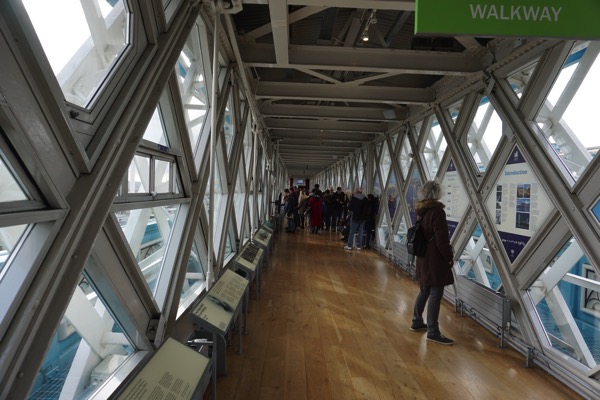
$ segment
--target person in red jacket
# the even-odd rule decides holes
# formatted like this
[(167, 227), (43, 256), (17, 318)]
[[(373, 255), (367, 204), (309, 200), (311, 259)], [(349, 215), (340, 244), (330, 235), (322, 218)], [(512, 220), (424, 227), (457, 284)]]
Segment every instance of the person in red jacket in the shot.
[[(417, 219), (420, 219), (426, 237), (429, 241), (425, 255), (416, 259), (416, 272), (420, 287), (420, 291), (415, 302), (411, 327), (411, 331), (420, 331), (427, 330), (427, 340), (446, 345), (452, 345), (454, 341), (446, 337), (440, 332), (438, 319), (445, 286), (454, 283), (453, 266), (453, 251), (449, 241), (448, 226), (443, 203), (439, 201), (442, 193), (439, 183), (432, 181), (427, 181), (419, 191), (416, 206)], [(423, 322), (423, 313), (427, 304), (427, 324)]]
[(310, 209), (310, 217), (311, 233), (320, 233), (322, 226), (322, 211), (323, 203), (322, 192), (316, 187), (313, 191), (313, 193), (308, 202)]

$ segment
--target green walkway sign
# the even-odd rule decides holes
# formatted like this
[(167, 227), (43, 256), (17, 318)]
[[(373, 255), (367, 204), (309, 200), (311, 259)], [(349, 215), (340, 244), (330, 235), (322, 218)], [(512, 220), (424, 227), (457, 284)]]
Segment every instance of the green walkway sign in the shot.
[(507, 36), (576, 39), (600, 39), (600, 0), (498, 0), (494, 1), (484, 0), (416, 0), (415, 34), (422, 34), (489, 36)]

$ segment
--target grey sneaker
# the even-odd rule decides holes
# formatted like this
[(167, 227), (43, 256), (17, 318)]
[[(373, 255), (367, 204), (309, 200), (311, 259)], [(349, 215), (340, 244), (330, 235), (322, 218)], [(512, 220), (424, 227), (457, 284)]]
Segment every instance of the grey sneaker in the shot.
[(410, 328), (411, 331), (416, 332), (427, 330), (427, 324), (421, 323), (423, 324), (415, 324), (413, 323)]
[(435, 342), (444, 345), (451, 345), (455, 342), (451, 339), (447, 338), (441, 334), (433, 336), (428, 336), (427, 339), (429, 341)]
[(344, 246), (344, 249), (347, 250), (352, 250), (352, 247), (346, 246)]

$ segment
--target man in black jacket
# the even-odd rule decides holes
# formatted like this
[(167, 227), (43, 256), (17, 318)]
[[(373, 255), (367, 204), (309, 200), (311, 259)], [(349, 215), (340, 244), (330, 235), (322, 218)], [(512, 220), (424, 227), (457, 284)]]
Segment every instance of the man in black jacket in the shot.
[(295, 233), (296, 224), (295, 224), (297, 213), (297, 207), (298, 203), (297, 201), (297, 197), (294, 192), (294, 190), (292, 187), (291, 192), (289, 189), (285, 189), (286, 194), (289, 193), (286, 207), (286, 216), (288, 223), (288, 227), (286, 228), (286, 232), (291, 233)]
[(348, 242), (344, 249), (349, 250), (353, 249), (354, 234), (357, 233), (356, 249), (360, 251), (362, 249), (363, 233), (364, 226), (368, 216), (368, 201), (366, 197), (362, 192), (362, 188), (358, 187), (357, 186), (348, 206), (349, 213), (353, 216), (351, 218), (350, 231), (348, 237)]

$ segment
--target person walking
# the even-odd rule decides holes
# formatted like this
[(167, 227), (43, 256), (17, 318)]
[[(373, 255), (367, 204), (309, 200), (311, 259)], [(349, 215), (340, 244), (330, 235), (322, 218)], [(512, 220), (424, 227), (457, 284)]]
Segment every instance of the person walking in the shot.
[(286, 229), (286, 233), (295, 233), (296, 224), (295, 223), (297, 212), (297, 198), (293, 192), (293, 187), (291, 190), (286, 188), (285, 192), (287, 196), (286, 215), (288, 225)]
[(367, 219), (365, 225), (365, 249), (370, 249), (372, 240), (375, 236), (375, 232), (376, 220), (379, 209), (379, 200), (372, 194), (367, 194), (368, 206), (368, 212)]
[(313, 189), (313, 194), (310, 198), (308, 204), (311, 210), (310, 215), (311, 233), (320, 233), (322, 226), (322, 209), (323, 205), (322, 192), (317, 188)]
[[(415, 301), (411, 329), (413, 331), (427, 331), (427, 340), (445, 345), (451, 345), (455, 342), (441, 334), (438, 321), (441, 303), (446, 285), (454, 283), (453, 266), (453, 251), (449, 241), (448, 226), (444, 209), (445, 205), (440, 200), (442, 193), (439, 183), (432, 181), (427, 181), (418, 192), (416, 207), (417, 219), (421, 221), (425, 236), (429, 241), (425, 256), (416, 258), (416, 274), (420, 289)], [(423, 313), (427, 304), (427, 324), (423, 321)]]
[(364, 226), (368, 216), (368, 201), (366, 197), (362, 192), (362, 188), (357, 187), (349, 202), (348, 210), (351, 215), (350, 231), (349, 232), (347, 245), (343, 248), (349, 251), (353, 249), (354, 234), (357, 233), (356, 248), (359, 252), (362, 248)]

